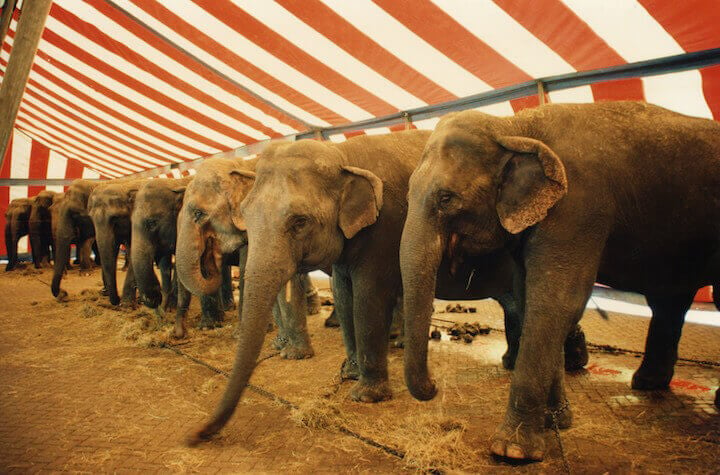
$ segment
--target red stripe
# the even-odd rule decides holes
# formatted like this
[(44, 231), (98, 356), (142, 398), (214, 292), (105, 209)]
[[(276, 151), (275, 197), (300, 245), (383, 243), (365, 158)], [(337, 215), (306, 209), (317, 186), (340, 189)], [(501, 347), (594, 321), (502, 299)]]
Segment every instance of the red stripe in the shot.
[[(49, 159), (49, 148), (35, 140), (31, 141), (31, 148), (29, 170), (28, 178), (33, 179), (46, 179), (47, 175)], [(45, 189), (44, 185), (39, 186), (34, 185), (28, 187), (28, 196), (31, 197), (36, 195)]]
[(277, 0), (283, 7), (341, 48), (377, 72), (415, 96), (429, 104), (434, 104), (456, 99), (456, 96), (403, 62), (335, 12), (318, 0)]
[[(235, 140), (245, 143), (256, 141), (243, 134), (239, 134), (229, 127), (214, 120), (150, 87), (141, 81), (108, 64), (67, 40), (47, 27), (43, 34), (43, 39), (75, 58), (107, 76), (132, 89), (138, 93), (200, 124), (205, 124), (212, 129), (220, 132)], [(201, 135), (202, 142), (221, 150), (230, 149), (232, 144), (222, 144)], [(60, 8), (54, 3), (51, 12), (52, 17), (62, 16)], [(141, 107), (133, 102), (132, 108), (139, 111)]]
[[(274, 108), (269, 106), (228, 81), (210, 71), (195, 61), (189, 61), (189, 57), (160, 39), (139, 24), (117, 10), (104, 1), (91, 0), (90, 3), (98, 10), (155, 48), (161, 51), (181, 64), (224, 90), (281, 122), (297, 130), (305, 130), (304, 125)], [(246, 116), (241, 112), (228, 108), (234, 112), (230, 115), (237, 114), (240, 120), (272, 137), (279, 136), (278, 132), (256, 120)], [(216, 101), (220, 106), (225, 106), (223, 102)]]
[[(492, 0), (525, 28), (557, 53), (578, 71), (582, 71), (625, 64), (625, 60), (599, 36), (581, 19), (560, 0), (536, 0), (532, 2), (519, 2), (515, 0)], [(595, 100), (645, 100), (641, 79), (624, 80), (595, 84), (591, 86)]]
[(177, 33), (231, 67), (280, 96), (286, 100), (313, 115), (331, 124), (347, 123), (348, 119), (327, 108), (295, 89), (282, 82), (244, 59), (227, 47), (217, 42), (205, 33), (184, 20), (155, 0), (132, 0), (134, 4), (172, 29)]
[(11, 133), (9, 137), (5, 154), (0, 171), (0, 178), (6, 179), (10, 178), (11, 164), (12, 159), (13, 137), (14, 134)]
[(296, 69), (337, 94), (375, 116), (385, 115), (397, 111), (395, 107), (356, 84), (325, 64), (304, 51), (235, 5), (214, 0), (195, 0), (196, 3), (229, 27), (282, 61)]
[[(56, 61), (39, 48), (35, 54), (70, 76), (99, 93), (133, 110), (139, 114), (157, 122), (166, 127), (201, 143), (205, 142), (204, 136), (182, 127), (167, 119), (128, 100), (119, 94), (62, 63)], [(56, 84), (76, 96), (101, 110), (138, 129), (162, 139), (184, 149), (191, 151), (196, 157), (206, 155), (207, 152), (190, 145), (182, 143), (166, 137), (153, 129), (119, 113), (110, 107), (88, 96), (51, 74), (35, 63), (32, 68), (50, 79)], [(8, 32), (8, 36), (12, 36), (15, 32)]]
[(73, 179), (82, 178), (82, 174), (85, 167), (83, 163), (77, 160), (71, 158), (67, 158), (67, 164), (65, 176), (65, 179)]
[[(93, 25), (84, 21), (56, 4), (56, 8), (52, 12), (55, 18), (85, 37), (122, 57), (137, 67), (156, 77), (161, 81), (178, 89), (208, 106), (217, 110), (241, 122), (258, 131), (258, 135), (262, 134), (272, 137), (278, 137), (280, 134), (238, 111), (166, 70), (133, 51), (124, 44), (106, 35)], [(219, 122), (214, 122), (222, 126), (219, 131), (244, 143), (251, 143), (259, 140), (263, 137), (251, 137)], [(122, 15), (125, 20), (133, 25), (135, 30), (143, 30), (148, 33), (144, 28)], [(116, 12), (111, 6), (105, 4), (105, 8)], [(212, 121), (216, 120), (209, 117), (205, 120)], [(186, 57), (184, 63), (190, 63)], [(199, 118), (205, 116), (198, 114)]]
[[(25, 122), (38, 129), (43, 131), (49, 135), (51, 134), (58, 141), (74, 148), (81, 150), (83, 158), (90, 157), (94, 157), (97, 159), (96, 164), (110, 169), (117, 169), (121, 173), (134, 173), (133, 170), (126, 168), (125, 164), (126, 160), (124, 156), (115, 154), (106, 150), (102, 150), (83, 139), (84, 135), (76, 136), (72, 138), (81, 145), (72, 144), (60, 137), (56, 132), (61, 132), (56, 124), (40, 117), (33, 113), (23, 109), (22, 108), (17, 116), (23, 116)], [(118, 160), (118, 162), (113, 163), (112, 159), (102, 157), (98, 152), (105, 152), (105, 154)], [(45, 127), (38, 125), (42, 123)]]
[[(391, 0), (374, 0), (378, 5), (404, 25), (450, 59), (488, 84), (495, 89), (532, 80), (531, 76), (507, 60), (496, 51), (465, 28), (440, 8), (426, 0), (414, 0), (410, 9), (408, 3)], [(515, 111), (528, 107), (536, 107), (539, 103), (537, 96), (531, 96), (522, 99), (510, 101)]]
[[(21, 112), (17, 118), (17, 127), (24, 130), (27, 129), (36, 129), (48, 138), (42, 140), (45, 142), (54, 150), (60, 151), (66, 156), (78, 155), (78, 152), (73, 152), (66, 147), (66, 142), (53, 133), (42, 127), (32, 121), (27, 121)], [(101, 159), (98, 160), (94, 155), (86, 151), (82, 153), (83, 160), (104, 168), (106, 168), (106, 163)], [(28, 135), (32, 136), (36, 135), (32, 131), (28, 130)], [(123, 170), (116, 173), (122, 174)], [(124, 173), (132, 173), (131, 171), (127, 171)], [(124, 167), (117, 167), (122, 169)]]
[[(90, 133), (95, 134), (102, 134), (136, 151), (160, 160), (164, 163), (173, 163), (166, 157), (158, 154), (152, 151), (137, 146), (118, 135), (101, 128), (84, 119), (67, 109), (61, 109), (64, 115), (65, 115), (86, 129), (84, 130), (78, 129), (74, 126), (68, 126), (74, 128), (84, 134)], [(23, 101), (33, 105), (37, 108), (43, 110), (49, 116), (53, 117), (56, 115), (50, 112), (51, 108), (56, 111), (59, 107), (44, 97), (26, 89)], [(105, 146), (121, 151), (122, 150), (109, 144)], [(35, 101), (40, 101), (43, 105), (39, 106)], [(125, 150), (121, 153), (127, 153)], [(153, 163), (152, 166), (158, 166)], [(144, 160), (148, 159), (139, 157)]]
[[(89, 135), (87, 129), (84, 130), (64, 120), (59, 118), (48, 109), (43, 109), (42, 107), (38, 107), (28, 95), (26, 95), (23, 102), (26, 104), (34, 106), (36, 109), (43, 110), (46, 116), (45, 123), (54, 127), (75, 132), (72, 137), (84, 137)], [(130, 154), (126, 151), (121, 149), (106, 142), (94, 135), (90, 134), (94, 138), (102, 143), (103, 151), (108, 150), (112, 150), (120, 154), (119, 157), (127, 157), (131, 156), (138, 159), (142, 163), (133, 163), (141, 167), (154, 167), (159, 165), (135, 154)], [(24, 106), (20, 109), (29, 114), (34, 114)], [(87, 144), (97, 150), (99, 146)], [(163, 164), (171, 163), (164, 159)], [(117, 156), (113, 152), (112, 156)]]
[[(683, 2), (666, 2), (654, 0), (640, 0), (640, 2), (653, 17), (678, 43), (687, 52), (716, 48), (720, 46), (720, 34), (717, 29), (720, 22), (720, 8), (715, 0), (687, 0)], [(715, 119), (720, 119), (720, 66), (713, 66), (699, 70), (702, 78), (703, 93)]]

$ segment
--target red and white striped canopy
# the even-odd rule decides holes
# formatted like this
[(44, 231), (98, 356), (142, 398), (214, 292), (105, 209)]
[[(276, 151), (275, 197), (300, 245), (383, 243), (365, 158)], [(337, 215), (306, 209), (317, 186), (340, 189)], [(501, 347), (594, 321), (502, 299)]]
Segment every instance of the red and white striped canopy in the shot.
[[(190, 160), (265, 140), (362, 120), (447, 101), (548, 76), (595, 69), (720, 47), (720, 7), (716, 0), (373, 0), (54, 0), (16, 121), (16, 132), (2, 171), (5, 178), (54, 177), (63, 175), (114, 177)], [(720, 65), (703, 69), (601, 83), (548, 93), (552, 102), (584, 102), (619, 99), (644, 100), (695, 116), (717, 118), (720, 114)], [(502, 116), (539, 103), (536, 95), (482, 108)], [(17, 11), (0, 54), (0, 71), (4, 71), (15, 35)], [(421, 128), (433, 128), (437, 118), (414, 123)], [(13, 197), (36, 191), (24, 189), (8, 193)], [(381, 128), (366, 132), (381, 133), (389, 130)]]

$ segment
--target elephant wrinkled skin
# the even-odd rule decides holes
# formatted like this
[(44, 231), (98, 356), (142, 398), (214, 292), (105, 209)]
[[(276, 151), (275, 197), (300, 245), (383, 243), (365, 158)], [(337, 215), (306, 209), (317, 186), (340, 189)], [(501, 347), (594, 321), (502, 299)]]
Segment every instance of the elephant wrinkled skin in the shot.
[(558, 411), (563, 426), (569, 426), (572, 416), (564, 394), (563, 340), (581, 316), (595, 281), (645, 295), (653, 313), (642, 364), (632, 379), (634, 389), (667, 388), (672, 376), (684, 316), (698, 288), (719, 282), (720, 266), (720, 125), (710, 120), (693, 118), (643, 103), (607, 102), (592, 104), (556, 104), (519, 112), (515, 117), (501, 118), (473, 111), (450, 114), (441, 120), (427, 143), (422, 160), (410, 179), (408, 212), (400, 250), (406, 319), (405, 377), (412, 396), (425, 401), (437, 392), (427, 369), (427, 337), (436, 271), (451, 239), (465, 255), (481, 255), (505, 249), (514, 257), (518, 274), (514, 290), (524, 308), (523, 334), (512, 379), (505, 420), (491, 441), (491, 453), (515, 459), (543, 459), (545, 411)]
[(52, 254), (51, 250), (54, 246), (50, 208), (59, 194), (51, 191), (42, 191), (33, 198), (29, 220), (29, 236), (32, 252), (33, 261), (36, 268), (49, 267)]
[(5, 270), (10, 271), (16, 267), (18, 262), (18, 252), (17, 254), (18, 241), (29, 233), (29, 221), (33, 199), (23, 198), (12, 199), (5, 214), (6, 221), (5, 228), (5, 241), (8, 259), (8, 263)]

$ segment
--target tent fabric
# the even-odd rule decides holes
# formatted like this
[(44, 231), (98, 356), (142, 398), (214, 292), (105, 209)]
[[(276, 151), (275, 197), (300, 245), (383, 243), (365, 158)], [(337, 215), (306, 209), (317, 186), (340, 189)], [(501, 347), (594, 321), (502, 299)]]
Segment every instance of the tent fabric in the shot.
[[(271, 138), (357, 121), (460, 98), (546, 76), (590, 70), (720, 47), (720, 11), (715, 0), (666, 1), (662, 0), (352, 0), (172, 0), (54, 0), (16, 121), (15, 128), (69, 163), (74, 160), (103, 177), (114, 177), (195, 159)], [(656, 76), (613, 81), (548, 93), (547, 99), (554, 102), (583, 102), (626, 99), (643, 100), (698, 117), (720, 117), (720, 66)], [(481, 108), (487, 112), (504, 116), (539, 103), (537, 95)], [(0, 74), (5, 71), (19, 16), (17, 11), (0, 54)], [(414, 123), (419, 128), (433, 128), (437, 118)], [(385, 133), (391, 129), (379, 127), (366, 133)], [(329, 137), (338, 142), (353, 133)], [(187, 174), (173, 169), (169, 176)]]

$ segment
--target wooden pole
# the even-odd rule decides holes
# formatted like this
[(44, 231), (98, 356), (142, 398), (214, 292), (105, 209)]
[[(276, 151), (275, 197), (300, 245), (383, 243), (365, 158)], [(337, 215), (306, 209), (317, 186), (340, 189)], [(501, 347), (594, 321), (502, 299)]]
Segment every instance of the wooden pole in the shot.
[(539, 105), (541, 106), (547, 103), (546, 99), (544, 83), (538, 79), (537, 84), (538, 91)]
[(16, 4), (16, 0), (6, 0), (4, 5), (2, 9), (2, 15), (0, 18), (0, 47), (3, 44), (12, 19)]
[(12, 133), (16, 117), (34, 58), (51, 5), (53, 0), (24, 0), (9, 60), (0, 89), (0, 170), (4, 160), (7, 144)]

